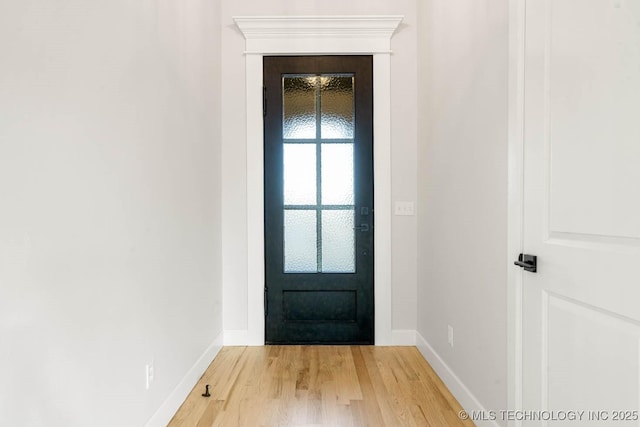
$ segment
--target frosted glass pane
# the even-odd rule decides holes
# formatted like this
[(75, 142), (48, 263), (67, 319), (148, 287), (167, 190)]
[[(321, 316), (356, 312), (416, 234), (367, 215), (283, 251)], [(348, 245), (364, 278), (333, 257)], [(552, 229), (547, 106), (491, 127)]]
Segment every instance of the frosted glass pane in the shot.
[(321, 77), (321, 137), (324, 139), (340, 139), (345, 138), (349, 139), (353, 138), (354, 132), (354, 104), (353, 77)]
[(316, 195), (317, 191), (316, 176), (316, 144), (284, 144), (283, 159), (284, 201), (284, 205), (303, 205), (316, 204), (317, 199)]
[(284, 210), (284, 269), (286, 273), (301, 272), (317, 273), (317, 240), (316, 211), (298, 210)]
[(354, 226), (354, 210), (322, 210), (322, 272), (336, 272), (350, 273), (355, 272), (355, 237), (353, 228)]
[(303, 139), (316, 138), (316, 95), (317, 77), (283, 77), (283, 135), (284, 139)]
[(321, 181), (322, 195), (322, 204), (327, 205), (354, 205), (354, 163), (353, 144), (333, 144), (322, 144), (321, 150), (322, 162)]

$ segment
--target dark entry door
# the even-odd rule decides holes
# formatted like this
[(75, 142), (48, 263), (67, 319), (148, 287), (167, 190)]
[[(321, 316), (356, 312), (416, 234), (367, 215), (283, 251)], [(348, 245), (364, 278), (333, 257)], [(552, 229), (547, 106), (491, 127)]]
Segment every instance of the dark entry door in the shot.
[(265, 330), (267, 344), (298, 343), (373, 344), (374, 331), (373, 258), (373, 205), (372, 56), (307, 56), (303, 57), (264, 57), (265, 108)]

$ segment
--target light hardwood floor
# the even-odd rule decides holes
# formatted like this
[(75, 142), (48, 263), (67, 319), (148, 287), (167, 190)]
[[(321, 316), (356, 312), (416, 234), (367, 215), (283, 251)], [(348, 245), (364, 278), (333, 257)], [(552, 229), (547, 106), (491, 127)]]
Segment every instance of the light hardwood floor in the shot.
[[(333, 346), (265, 346), (261, 347), (226, 347), (222, 349), (171, 421), (168, 427), (241, 426), (253, 427), (264, 426), (369, 426), (376, 427), (425, 426), (438, 427), (475, 425), (471, 422), (458, 419), (458, 412), (462, 409), (415, 347)], [(210, 397), (202, 397), (206, 384), (210, 384)]]

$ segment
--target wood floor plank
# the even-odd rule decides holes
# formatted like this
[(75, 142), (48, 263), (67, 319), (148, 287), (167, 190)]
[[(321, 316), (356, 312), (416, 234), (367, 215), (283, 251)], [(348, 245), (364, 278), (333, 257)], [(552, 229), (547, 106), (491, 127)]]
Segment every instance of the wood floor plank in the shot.
[(402, 421), (394, 411), (394, 406), (392, 401), (393, 397), (389, 392), (385, 384), (381, 370), (384, 366), (382, 360), (387, 349), (386, 347), (382, 347), (378, 348), (370, 346), (362, 348), (365, 361), (375, 393), (375, 397), (381, 412), (383, 419), (383, 425), (388, 426), (399, 426), (408, 424), (402, 424)]
[[(462, 409), (415, 347), (333, 346), (265, 346), (261, 347), (227, 347), (223, 348), (170, 422), (169, 427), (273, 427), (277, 426), (314, 427), (391, 427), (412, 426), (443, 427), (448, 426), (473, 427), (473, 422), (458, 419), (458, 412)], [(211, 397), (201, 397), (205, 384), (210, 384)]]
[(362, 401), (356, 402), (358, 413), (364, 425), (370, 425), (375, 426), (380, 425), (384, 425), (384, 420), (377, 400), (376, 393), (374, 388), (360, 347), (352, 347), (353, 357), (358, 378), (363, 396)]
[(179, 410), (172, 421), (172, 425), (188, 427), (196, 426), (201, 418), (204, 416), (210, 401), (206, 399), (199, 399), (200, 395), (205, 391), (205, 384), (216, 385), (210, 388), (211, 400), (219, 401), (223, 403), (226, 401), (229, 390), (239, 370), (238, 364), (246, 354), (243, 347), (235, 350), (228, 348), (223, 348), (219, 353), (215, 361), (217, 368), (216, 370), (210, 368), (204, 373)]

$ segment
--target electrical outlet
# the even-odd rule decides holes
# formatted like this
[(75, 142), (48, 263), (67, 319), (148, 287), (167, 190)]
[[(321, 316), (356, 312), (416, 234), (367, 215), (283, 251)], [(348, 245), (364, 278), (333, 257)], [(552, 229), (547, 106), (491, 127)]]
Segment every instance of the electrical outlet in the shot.
[(452, 326), (450, 325), (448, 325), (448, 342), (451, 347), (455, 346), (454, 345), (454, 330)]
[(145, 369), (146, 371), (146, 389), (149, 390), (151, 384), (154, 380), (155, 374), (154, 360), (152, 360), (150, 364), (147, 364)]

